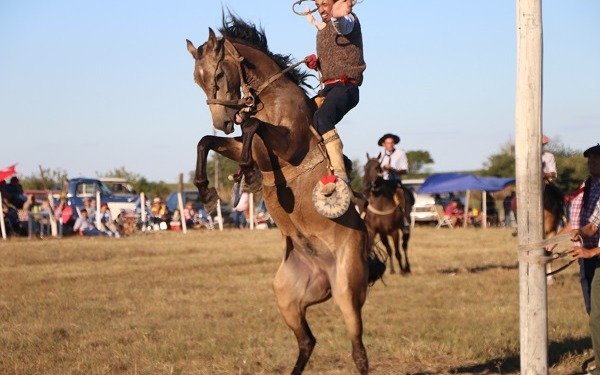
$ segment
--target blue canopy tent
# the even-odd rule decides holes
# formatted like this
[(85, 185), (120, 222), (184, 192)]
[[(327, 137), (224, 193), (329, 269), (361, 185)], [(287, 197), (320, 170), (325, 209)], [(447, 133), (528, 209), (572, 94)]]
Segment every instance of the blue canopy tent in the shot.
[[(466, 227), (470, 190), (482, 191), (483, 203), (483, 214), (487, 212), (486, 192), (494, 192), (504, 189), (507, 185), (515, 183), (515, 178), (508, 178), (486, 177), (463, 173), (440, 173), (429, 176), (424, 182), (418, 192), (421, 193), (443, 193), (467, 191), (465, 206), (468, 208), (465, 211), (465, 218), (464, 222)], [(484, 228), (486, 222), (484, 219)]]

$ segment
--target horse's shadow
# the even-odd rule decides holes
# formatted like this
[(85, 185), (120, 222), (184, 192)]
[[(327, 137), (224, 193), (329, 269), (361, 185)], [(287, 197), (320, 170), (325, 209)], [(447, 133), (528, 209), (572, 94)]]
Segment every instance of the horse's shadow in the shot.
[[(501, 358), (495, 358), (483, 363), (466, 366), (457, 367), (448, 369), (448, 373), (453, 374), (495, 374), (518, 373), (520, 368), (520, 361), (518, 353), (510, 356)], [(568, 338), (560, 342), (551, 342), (548, 349), (549, 363), (549, 368), (560, 363), (562, 357), (567, 353), (579, 355), (584, 353), (591, 348), (591, 339), (587, 338)], [(428, 375), (433, 373), (425, 372), (418, 372), (410, 375)], [(583, 374), (586, 366), (590, 360), (586, 360), (581, 366)]]

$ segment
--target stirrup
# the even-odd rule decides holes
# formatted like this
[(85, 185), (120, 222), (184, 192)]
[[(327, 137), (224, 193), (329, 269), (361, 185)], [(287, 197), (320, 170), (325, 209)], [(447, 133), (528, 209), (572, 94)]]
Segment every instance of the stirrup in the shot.
[[(348, 185), (344, 180), (332, 175), (323, 178), (317, 183), (312, 192), (312, 199), (314, 207), (318, 213), (328, 218), (333, 219), (340, 217), (347, 211), (350, 205), (352, 193)], [(327, 183), (335, 183), (335, 188), (329, 195), (324, 195), (321, 188)]]

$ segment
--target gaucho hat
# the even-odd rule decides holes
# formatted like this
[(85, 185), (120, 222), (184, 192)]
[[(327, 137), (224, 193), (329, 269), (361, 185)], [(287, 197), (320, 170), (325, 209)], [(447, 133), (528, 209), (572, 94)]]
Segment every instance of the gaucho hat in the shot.
[(394, 144), (398, 144), (400, 141), (400, 137), (394, 134), (389, 133), (385, 133), (379, 140), (377, 145), (382, 146), (384, 142), (387, 138), (392, 138), (394, 142)]
[(591, 147), (584, 151), (583, 156), (586, 157), (587, 157), (591, 154), (600, 154), (600, 143), (596, 145)]

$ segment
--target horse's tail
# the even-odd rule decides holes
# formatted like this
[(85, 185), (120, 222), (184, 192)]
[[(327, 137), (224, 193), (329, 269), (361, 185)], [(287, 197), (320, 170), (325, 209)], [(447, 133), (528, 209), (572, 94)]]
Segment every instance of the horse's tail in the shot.
[(368, 269), (369, 273), (368, 280), (370, 286), (374, 284), (377, 280), (382, 279), (386, 269), (387, 253), (381, 249), (374, 243), (372, 241), (368, 241), (368, 249), (367, 253)]

